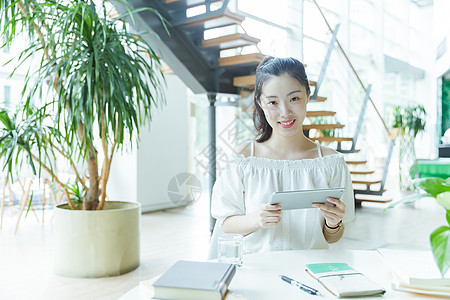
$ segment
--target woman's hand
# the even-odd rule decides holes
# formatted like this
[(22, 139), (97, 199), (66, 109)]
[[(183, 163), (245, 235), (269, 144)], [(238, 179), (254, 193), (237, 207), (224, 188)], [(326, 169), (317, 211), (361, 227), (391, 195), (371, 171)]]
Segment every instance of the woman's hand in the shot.
[(260, 210), (256, 215), (256, 219), (258, 227), (263, 228), (267, 228), (272, 227), (276, 225), (280, 222), (281, 218), (281, 206), (279, 205), (265, 204), (261, 204), (260, 209)]
[(325, 219), (326, 223), (329, 227), (335, 227), (343, 218), (345, 214), (345, 204), (338, 199), (329, 197), (327, 199), (328, 203), (313, 203), (313, 206), (319, 208), (321, 212)]

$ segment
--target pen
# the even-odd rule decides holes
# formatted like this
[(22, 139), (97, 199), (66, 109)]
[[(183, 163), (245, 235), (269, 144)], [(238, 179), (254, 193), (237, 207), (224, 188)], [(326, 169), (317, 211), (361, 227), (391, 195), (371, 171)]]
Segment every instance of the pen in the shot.
[(318, 290), (303, 284), (295, 280), (290, 278), (283, 275), (280, 275), (281, 279), (286, 282), (294, 286), (298, 287), (302, 290), (308, 293), (313, 295), (317, 295), (319, 293)]

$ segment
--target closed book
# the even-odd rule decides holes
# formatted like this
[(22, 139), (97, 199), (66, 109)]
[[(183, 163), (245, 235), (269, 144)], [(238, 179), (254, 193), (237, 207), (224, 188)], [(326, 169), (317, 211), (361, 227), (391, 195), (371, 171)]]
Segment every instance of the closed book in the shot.
[(383, 257), (389, 266), (392, 276), (392, 285), (395, 290), (432, 295), (450, 297), (450, 272), (443, 278), (435, 262), (431, 251), (396, 249), (378, 249), (379, 252)]
[(444, 278), (441, 274), (434, 259), (431, 251), (396, 249), (378, 249), (379, 252), (388, 264), (393, 276), (398, 280), (405, 284), (412, 286), (447, 287), (445, 288), (450, 289), (450, 271)]
[(153, 284), (154, 290), (154, 298), (161, 299), (196, 300), (221, 300), (226, 292), (230, 282), (236, 272), (236, 268), (234, 264), (211, 262), (183, 261), (178, 261), (168, 270)]
[(369, 279), (363, 274), (357, 271), (345, 263), (319, 263), (315, 264), (307, 264), (306, 269), (307, 273), (317, 280), (331, 293), (338, 297), (345, 297), (368, 296), (381, 295), (385, 293), (385, 289)]

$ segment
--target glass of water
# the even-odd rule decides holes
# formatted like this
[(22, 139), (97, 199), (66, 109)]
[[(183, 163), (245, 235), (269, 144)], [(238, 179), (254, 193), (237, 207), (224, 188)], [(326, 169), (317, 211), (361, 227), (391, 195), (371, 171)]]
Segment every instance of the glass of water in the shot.
[(242, 266), (243, 242), (243, 235), (237, 234), (221, 234), (218, 238), (218, 261), (223, 262), (235, 264), (237, 266)]

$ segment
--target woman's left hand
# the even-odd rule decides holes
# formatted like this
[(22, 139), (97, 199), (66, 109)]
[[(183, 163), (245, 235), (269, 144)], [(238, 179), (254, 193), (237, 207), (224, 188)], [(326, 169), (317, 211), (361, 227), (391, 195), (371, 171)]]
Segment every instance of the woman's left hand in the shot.
[(328, 197), (327, 199), (328, 203), (313, 203), (312, 205), (315, 207), (319, 208), (321, 212), (325, 219), (326, 223), (329, 227), (335, 227), (343, 218), (345, 214), (345, 204), (339, 200), (340, 199)]

